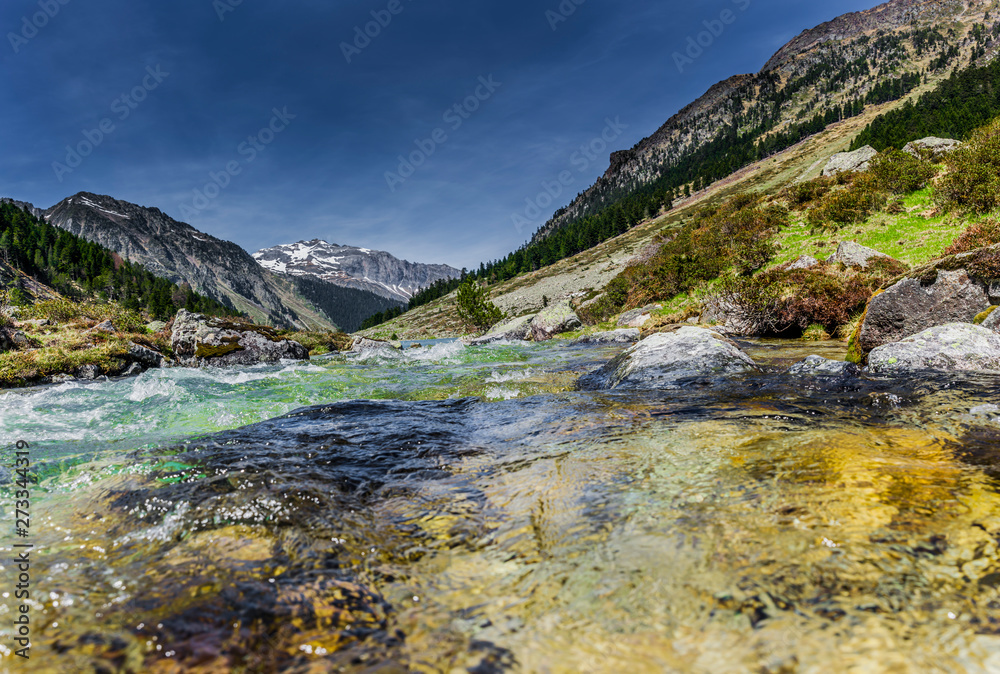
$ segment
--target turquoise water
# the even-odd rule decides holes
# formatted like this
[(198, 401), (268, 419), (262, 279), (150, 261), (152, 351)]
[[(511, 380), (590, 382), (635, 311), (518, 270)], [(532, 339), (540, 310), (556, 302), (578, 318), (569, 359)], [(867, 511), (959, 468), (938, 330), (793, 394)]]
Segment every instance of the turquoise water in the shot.
[[(67, 384), (0, 395), (0, 426), (6, 438), (28, 440), (42, 483), (33, 490), (31, 542), (35, 544), (33, 671), (806, 672), (1000, 672), (1000, 462), (1000, 395), (991, 376), (835, 380), (790, 378), (782, 370), (807, 353), (842, 354), (843, 345), (769, 341), (745, 345), (766, 373), (696, 382), (670, 392), (575, 392), (575, 378), (611, 358), (619, 348), (579, 349), (559, 343), (468, 348), (452, 341), (383, 357), (332, 356), (305, 363), (226, 370), (163, 369), (130, 380)], [(3, 490), (1, 528), (13, 528), (13, 494)], [(0, 644), (10, 648), (10, 597), (0, 621)], [(20, 669), (6, 650), (8, 670)]]

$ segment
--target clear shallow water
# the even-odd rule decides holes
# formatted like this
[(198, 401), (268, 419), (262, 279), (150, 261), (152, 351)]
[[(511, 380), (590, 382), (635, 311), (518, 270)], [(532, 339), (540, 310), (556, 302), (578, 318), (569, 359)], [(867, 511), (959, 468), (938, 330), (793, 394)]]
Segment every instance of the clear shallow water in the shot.
[[(692, 383), (680, 392), (573, 393), (575, 376), (602, 363), (618, 350), (539, 345), (466, 349), (455, 342), (406, 352), (392, 359), (336, 357), (295, 365), (220, 371), (167, 370), (124, 381), (60, 386), (0, 396), (3, 436), (30, 440), (45, 479), (33, 503), (38, 598), (32, 667), (40, 671), (176, 671), (278, 671), (787, 672), (1000, 672), (1000, 461), (1000, 414), (982, 406), (1000, 402), (994, 377), (836, 380), (789, 378), (779, 369), (809, 353), (835, 354), (843, 345), (770, 342), (747, 345), (752, 356), (774, 367), (766, 374)], [(3, 526), (12, 528), (12, 497), (3, 493)], [(9, 645), (8, 615), (0, 620), (0, 641)]]

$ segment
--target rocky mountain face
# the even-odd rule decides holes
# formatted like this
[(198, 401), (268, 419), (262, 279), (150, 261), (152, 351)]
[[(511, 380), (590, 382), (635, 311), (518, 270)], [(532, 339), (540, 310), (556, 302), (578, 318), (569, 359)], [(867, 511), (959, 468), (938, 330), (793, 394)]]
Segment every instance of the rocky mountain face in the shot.
[[(132, 262), (140, 263), (153, 273), (179, 284), (187, 283), (195, 290), (245, 313), (258, 321), (284, 326), (325, 329), (337, 326), (351, 331), (361, 324), (353, 315), (353, 307), (345, 307), (351, 314), (346, 320), (338, 314), (338, 308), (344, 298), (337, 294), (341, 288), (308, 288), (314, 299), (307, 298), (294, 280), (278, 276), (261, 267), (247, 252), (234, 243), (216, 238), (171, 218), (156, 208), (148, 208), (92, 193), (79, 193), (42, 212), (42, 216), (51, 224), (104, 246)], [(369, 314), (388, 308), (383, 299), (363, 292), (349, 298), (352, 302), (373, 305)]]
[(400, 260), (386, 252), (333, 244), (315, 239), (259, 250), (252, 257), (263, 267), (275, 273), (299, 277), (312, 276), (342, 287), (365, 290), (395, 301), (405, 303), (419, 290), (439, 280), (457, 278), (462, 271), (446, 265), (422, 264)]
[(612, 153), (609, 171), (540, 229), (532, 240), (540, 240), (567, 223), (599, 212), (635, 190), (655, 184), (666, 172), (713, 142), (728, 137), (764, 141), (816, 115), (862, 101), (879, 86), (905, 73), (944, 74), (973, 62), (991, 59), (996, 55), (999, 1), (993, 0), (892, 0), (873, 9), (847, 14), (803, 32), (780, 49), (757, 74), (736, 75), (711, 87), (706, 94), (671, 117), (662, 127), (630, 149)]

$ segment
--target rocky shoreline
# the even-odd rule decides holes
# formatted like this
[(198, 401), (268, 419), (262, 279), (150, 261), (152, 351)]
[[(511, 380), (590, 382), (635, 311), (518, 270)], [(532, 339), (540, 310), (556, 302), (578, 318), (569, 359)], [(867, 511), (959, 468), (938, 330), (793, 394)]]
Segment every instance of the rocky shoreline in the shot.
[(202, 315), (181, 310), (169, 323), (154, 322), (142, 327), (118, 325), (112, 317), (98, 323), (93, 319), (59, 323), (44, 319), (25, 320), (0, 328), (0, 350), (20, 361), (5, 362), (0, 377), (0, 388), (17, 388), (78, 381), (93, 381), (102, 377), (121, 378), (136, 376), (150, 369), (178, 367), (214, 367), (247, 366), (284, 360), (308, 360), (310, 356), (349, 348), (352, 339), (343, 333), (286, 333), (267, 326)]

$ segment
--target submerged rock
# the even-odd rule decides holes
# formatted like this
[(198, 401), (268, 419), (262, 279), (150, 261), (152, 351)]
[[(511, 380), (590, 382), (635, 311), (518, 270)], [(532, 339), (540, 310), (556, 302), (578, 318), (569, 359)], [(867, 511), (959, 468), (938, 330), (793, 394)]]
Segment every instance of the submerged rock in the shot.
[(882, 345), (899, 341), (933, 326), (962, 322), (970, 322), (990, 304), (986, 291), (982, 285), (971, 280), (965, 269), (954, 271), (939, 270), (933, 283), (927, 284), (916, 278), (905, 278), (871, 299), (858, 335), (857, 346), (864, 354)]
[(641, 335), (640, 330), (636, 328), (627, 328), (617, 330), (590, 334), (582, 336), (572, 341), (570, 345), (626, 344), (638, 342)]
[(903, 151), (915, 157), (920, 158), (922, 154), (928, 154), (933, 160), (943, 155), (952, 152), (963, 144), (959, 141), (952, 139), (933, 137), (927, 137), (922, 139), (916, 140), (908, 143), (904, 146)]
[(626, 388), (648, 388), (669, 387), (686, 378), (759, 371), (757, 364), (734, 343), (715, 331), (689, 326), (683, 326), (673, 331), (651, 335), (626, 351), (600, 369), (581, 378), (577, 387), (583, 390), (596, 390)]
[(869, 355), (869, 370), (874, 373), (906, 373), (925, 370), (964, 371), (1000, 371), (1000, 336), (989, 329), (967, 323), (951, 323), (930, 328), (898, 342), (887, 344), (874, 349)]
[(860, 369), (857, 365), (844, 361), (836, 361), (816, 355), (810, 355), (803, 360), (793, 365), (787, 373), (793, 375), (811, 375), (844, 377), (849, 376), (855, 376), (860, 373)]
[(854, 267), (867, 268), (874, 259), (881, 258), (888, 260), (893, 260), (890, 256), (852, 241), (842, 241), (838, 246), (837, 251), (826, 261), (829, 263), (841, 263), (848, 267)]
[(852, 152), (848, 152), (838, 153), (832, 156), (822, 171), (823, 176), (832, 176), (842, 172), (851, 171), (866, 171), (870, 165), (870, 161), (879, 153), (873, 148), (867, 145)]
[(181, 365), (196, 366), (211, 365), (216, 366), (249, 365), (268, 362), (276, 362), (282, 359), (309, 360), (308, 350), (298, 342), (280, 337), (273, 328), (235, 322), (188, 312), (182, 309), (177, 315), (174, 323), (172, 337), (172, 347)]
[(556, 335), (571, 331), (582, 327), (582, 323), (567, 300), (563, 300), (552, 305), (542, 311), (531, 320), (530, 327), (533, 340), (537, 342), (550, 340)]
[(472, 339), (467, 342), (470, 346), (479, 346), (502, 341), (522, 341), (528, 339), (531, 335), (531, 325), (534, 315), (528, 315), (507, 320), (495, 326), (485, 334), (479, 337)]

